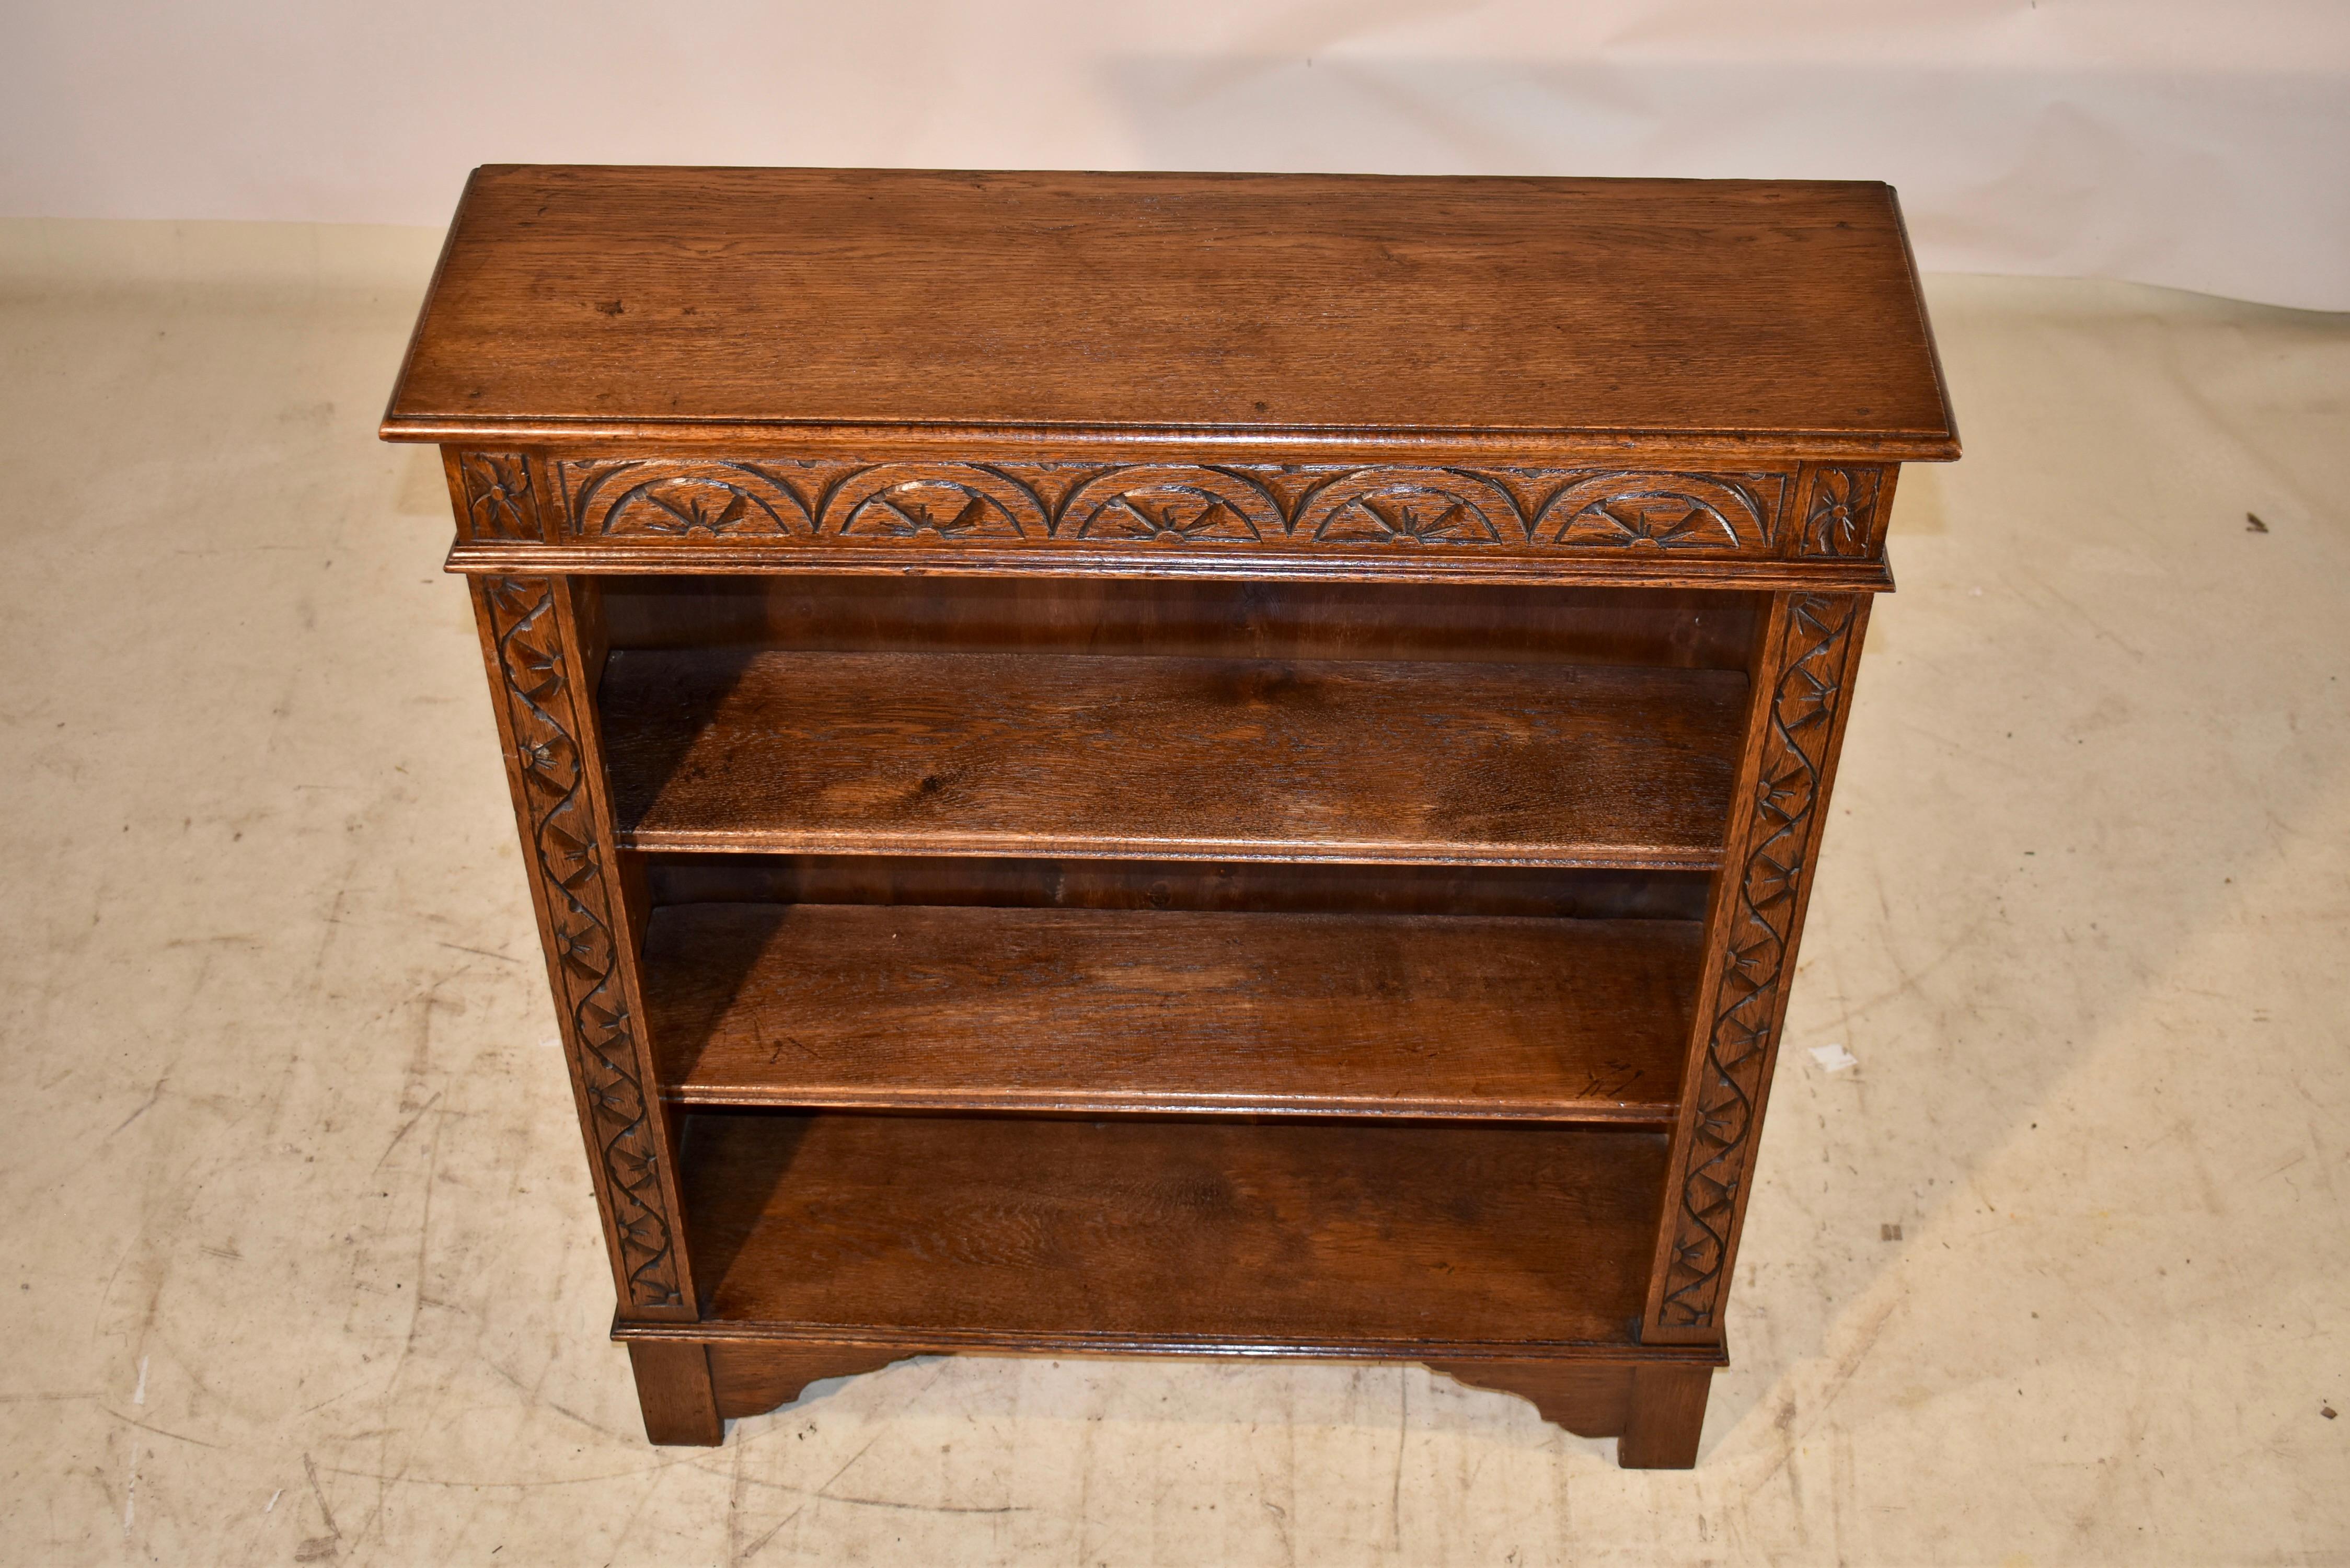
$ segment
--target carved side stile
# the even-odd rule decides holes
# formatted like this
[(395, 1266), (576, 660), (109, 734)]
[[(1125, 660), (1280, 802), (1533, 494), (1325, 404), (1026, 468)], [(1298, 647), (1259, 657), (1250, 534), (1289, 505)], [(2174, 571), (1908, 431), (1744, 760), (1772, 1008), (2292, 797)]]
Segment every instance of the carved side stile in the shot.
[(1703, 1041), (1689, 1080), (1690, 1103), (1677, 1137), (1657, 1276), (1653, 1282), (1645, 1334), (1651, 1339), (1719, 1338), (1721, 1306), (1742, 1213), (1822, 820), (1821, 813), (1847, 705), (1869, 601), (1863, 596), (1794, 595), (1778, 599), (1751, 790), (1731, 826), (1733, 878), (1718, 898), (1708, 997), (1700, 1016)]
[(608, 1220), (623, 1309), (661, 1311), (687, 1306), (672, 1196), (663, 1179), (663, 1137), (648, 1083), (619, 937), (626, 928), (607, 833), (599, 825), (583, 735), (581, 659), (561, 625), (556, 578), (493, 576), (473, 579), (532, 878), (545, 933), (556, 1001), (593, 1158), (593, 1175)]

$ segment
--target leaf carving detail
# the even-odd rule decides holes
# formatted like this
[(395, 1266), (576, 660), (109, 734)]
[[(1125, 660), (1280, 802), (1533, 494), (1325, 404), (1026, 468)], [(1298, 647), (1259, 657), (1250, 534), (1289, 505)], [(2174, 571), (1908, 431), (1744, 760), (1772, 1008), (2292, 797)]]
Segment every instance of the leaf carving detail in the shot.
[(683, 1300), (663, 1203), (648, 1096), (637, 1075), (635, 1027), (621, 990), (614, 935), (615, 910), (605, 857), (588, 800), (582, 756), (574, 736), (576, 694), (554, 608), (551, 579), (540, 577), (491, 577), (483, 582), (504, 704), (514, 742), (514, 764), (525, 804), (525, 828), (546, 903), (566, 1044), (588, 1109), (593, 1145), (620, 1252), (620, 1269), (630, 1306), (675, 1305)]
[(1715, 1322), (1728, 1247), (1752, 1151), (1751, 1142), (1786, 978), (1786, 957), (1803, 887), (1830, 739), (1843, 694), (1856, 603), (1850, 597), (1804, 596), (1794, 598), (1755, 786), (1751, 827), (1711, 1013), (1713, 1019), (1697, 1083), (1692, 1134), (1677, 1199), (1659, 1320), (1667, 1327), (1707, 1327)]

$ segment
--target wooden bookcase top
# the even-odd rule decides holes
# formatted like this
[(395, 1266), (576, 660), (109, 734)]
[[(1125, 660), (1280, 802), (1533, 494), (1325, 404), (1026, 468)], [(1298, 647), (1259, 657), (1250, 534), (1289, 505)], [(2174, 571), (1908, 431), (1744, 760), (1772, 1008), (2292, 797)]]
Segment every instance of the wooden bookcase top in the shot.
[(976, 441), (1081, 452), (1147, 439), (1171, 448), (1374, 455), (1487, 449), (1906, 460), (1955, 458), (1958, 445), (1894, 192), (1882, 183), (518, 166), (480, 168), (469, 183), (381, 430), (388, 439), (469, 443), (727, 442), (789, 436), (796, 452), (868, 454)]

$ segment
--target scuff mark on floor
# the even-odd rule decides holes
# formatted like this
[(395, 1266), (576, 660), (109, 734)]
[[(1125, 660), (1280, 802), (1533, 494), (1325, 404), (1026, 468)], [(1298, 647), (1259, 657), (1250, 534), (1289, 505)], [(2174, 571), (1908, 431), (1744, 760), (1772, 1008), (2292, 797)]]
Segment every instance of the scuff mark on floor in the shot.
[(1771, 1417), (1775, 1453), (1762, 1472), (1741, 1490), (1749, 1501), (1788, 1465), (1803, 1437), (1833, 1403), (1851, 1379), (1904, 1301), (1898, 1294), (1881, 1304), (1856, 1330), (1852, 1342), (1835, 1358), (1831, 1370), (1817, 1396), (1809, 1402), (1810, 1417), (1798, 1430), (1796, 1416), (1799, 1397), (1792, 1391), (1786, 1394)]

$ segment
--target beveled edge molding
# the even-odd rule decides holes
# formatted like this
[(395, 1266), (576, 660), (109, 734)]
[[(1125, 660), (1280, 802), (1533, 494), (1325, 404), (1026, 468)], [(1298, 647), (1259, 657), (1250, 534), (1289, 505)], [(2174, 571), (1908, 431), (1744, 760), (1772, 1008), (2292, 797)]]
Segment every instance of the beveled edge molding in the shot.
[(1706, 872), (1721, 865), (1721, 849), (1709, 846), (1623, 845), (1603, 854), (1539, 846), (1503, 846), (1367, 840), (1317, 842), (1295, 840), (1206, 839), (1020, 835), (1006, 832), (902, 833), (845, 829), (647, 828), (639, 825), (615, 828), (619, 846), (631, 851), (817, 856), (862, 854), (982, 858), (1048, 858), (1119, 860), (1139, 857), (1181, 863), (1521, 866), (1636, 871)]
[(1798, 457), (1876, 462), (1957, 460), (1961, 444), (1951, 431), (1610, 430), (1469, 427), (1274, 427), (1030, 424), (1024, 425), (709, 420), (613, 420), (581, 416), (486, 421), (461, 414), (387, 415), (379, 424), (379, 439), (482, 448), (564, 448), (650, 455), (680, 449), (790, 450), (871, 460), (949, 461), (976, 452), (1020, 460), (1096, 452), (1103, 462), (1291, 461), (1344, 462), (1516, 461), (1531, 452), (1562, 462), (1605, 463), (1649, 458), (1721, 460), (1738, 463), (1793, 462)]
[(1552, 1360), (1625, 1365), (1660, 1364), (1716, 1367), (1728, 1366), (1727, 1349), (1721, 1343), (1641, 1344), (1624, 1341), (1465, 1341), (1370, 1338), (1272, 1339), (1201, 1334), (1152, 1334), (1114, 1331), (1002, 1331), (810, 1324), (629, 1320), (615, 1315), (610, 1334), (618, 1342), (660, 1341), (887, 1348), (901, 1354), (1027, 1354), (1225, 1355), (1291, 1359), (1509, 1361)]
[(897, 545), (789, 549), (718, 545), (681, 549), (671, 546), (484, 545), (459, 541), (444, 559), (445, 570), (464, 575), (646, 575), (977, 576), (993, 575), (1376, 582), (1450, 582), (1534, 587), (1574, 585), (1872, 593), (1892, 591), (1895, 578), (1883, 560), (1788, 559), (1653, 552), (1390, 551), (1386, 554), (1182, 550), (1145, 545), (1132, 549), (964, 545), (930, 551)]
[(1545, 1125), (1565, 1122), (1669, 1132), (1679, 1117), (1679, 1101), (1565, 1099), (1503, 1107), (1440, 1098), (1326, 1099), (1303, 1104), (1296, 1096), (1207, 1098), (1171, 1091), (1091, 1096), (1055, 1091), (856, 1091), (813, 1088), (804, 1085), (714, 1089), (664, 1083), (660, 1092), (664, 1104), (691, 1108), (781, 1108), (883, 1112), (944, 1111), (978, 1115), (1172, 1116), (1222, 1118), (1269, 1117), (1305, 1120), (1408, 1120), (1474, 1115), (1479, 1121)]

